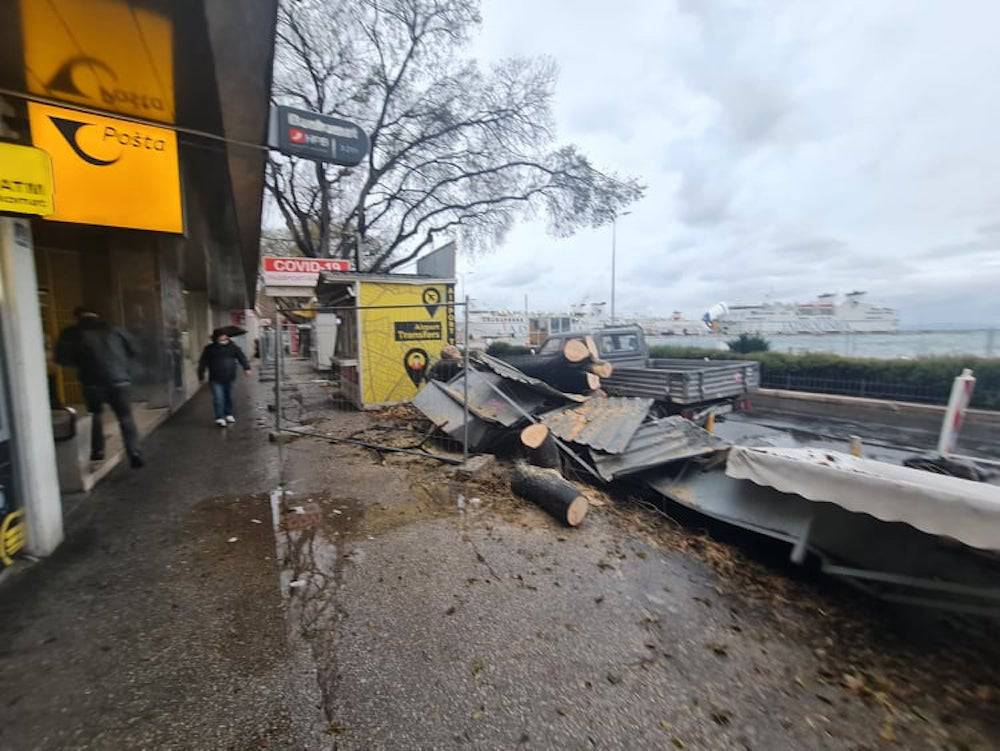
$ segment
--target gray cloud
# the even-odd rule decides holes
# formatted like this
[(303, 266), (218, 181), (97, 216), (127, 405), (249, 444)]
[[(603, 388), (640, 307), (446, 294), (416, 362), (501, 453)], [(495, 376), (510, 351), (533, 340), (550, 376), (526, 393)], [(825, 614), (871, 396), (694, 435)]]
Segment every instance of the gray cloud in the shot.
[(847, 242), (831, 238), (813, 238), (789, 243), (774, 248), (774, 253), (779, 256), (785, 256), (811, 258), (824, 258), (836, 253), (840, 253), (847, 248)]
[(544, 263), (536, 263), (519, 266), (508, 270), (492, 278), (490, 283), (494, 286), (501, 288), (519, 288), (542, 279), (553, 270), (552, 264)]
[[(1000, 188), (1000, 77), (993, 75), (997, 58), (994, 30), (1000, 23), (1000, 3), (984, 0), (906, 5), (847, 0), (841, 3), (737, 3), (721, 0), (575, 2), (569, 26), (564, 4), (524, 0), (485, 0), (483, 33), (475, 52), (489, 59), (512, 54), (550, 54), (561, 66), (556, 112), (561, 137), (578, 142), (598, 166), (641, 176), (649, 195), (618, 223), (618, 309), (698, 314), (716, 301), (776, 299), (805, 300), (820, 292), (867, 288), (872, 300), (898, 306), (905, 325), (966, 320), (977, 325), (1000, 324), (994, 291), (1000, 284), (1000, 229), (995, 202)], [(599, 228), (568, 239), (550, 240), (539, 223), (517, 227), (497, 254), (462, 262), (476, 269), (469, 294), (503, 305), (519, 305), (525, 291), (540, 308), (561, 309), (583, 298), (607, 299), (610, 288), (610, 228)], [(533, 34), (524, 34), (524, 18), (531, 18)], [(541, 279), (536, 268), (550, 266)]]

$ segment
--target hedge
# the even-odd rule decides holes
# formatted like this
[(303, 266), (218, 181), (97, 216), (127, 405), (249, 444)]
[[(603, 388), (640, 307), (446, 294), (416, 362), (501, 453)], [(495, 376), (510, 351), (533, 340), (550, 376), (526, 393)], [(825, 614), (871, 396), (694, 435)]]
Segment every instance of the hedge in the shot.
[(735, 353), (708, 349), (662, 345), (649, 348), (651, 357), (664, 358), (700, 358), (754, 360), (761, 363), (762, 385), (769, 387), (938, 403), (946, 403), (955, 377), (965, 368), (972, 369), (977, 381), (971, 406), (986, 409), (1000, 409), (1000, 358), (986, 358), (970, 356), (948, 356), (899, 359), (854, 358), (822, 353), (795, 354), (774, 352)]

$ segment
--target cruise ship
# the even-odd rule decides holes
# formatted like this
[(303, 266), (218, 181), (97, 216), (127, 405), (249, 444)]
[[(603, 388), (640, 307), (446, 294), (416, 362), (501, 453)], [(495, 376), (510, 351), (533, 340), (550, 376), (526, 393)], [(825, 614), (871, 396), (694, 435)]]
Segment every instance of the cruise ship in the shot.
[(581, 303), (571, 306), (570, 312), (558, 313), (549, 312), (484, 309), (471, 302), (469, 313), (469, 342), (471, 348), (482, 349), (494, 342), (503, 342), (520, 345), (538, 345), (550, 335), (575, 331), (584, 332), (602, 327), (606, 322), (603, 302)]
[(685, 318), (682, 312), (674, 310), (669, 318), (650, 316), (625, 317), (620, 321), (625, 324), (633, 323), (639, 325), (647, 336), (657, 337), (662, 336), (681, 336), (704, 335), (712, 332), (704, 320), (694, 320)]
[(705, 315), (703, 320), (715, 331), (724, 334), (825, 334), (848, 333), (893, 333), (898, 330), (899, 322), (897, 311), (888, 307), (876, 305), (865, 301), (863, 291), (854, 291), (843, 296), (841, 301), (835, 293), (820, 294), (815, 301), (804, 303), (765, 302), (760, 304), (714, 305)]

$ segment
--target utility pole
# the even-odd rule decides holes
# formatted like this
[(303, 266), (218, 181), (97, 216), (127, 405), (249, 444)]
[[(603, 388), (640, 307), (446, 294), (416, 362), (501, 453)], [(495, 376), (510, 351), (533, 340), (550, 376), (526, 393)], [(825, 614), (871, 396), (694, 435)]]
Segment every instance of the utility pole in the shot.
[(616, 309), (615, 303), (616, 283), (616, 229), (617, 215), (612, 218), (612, 242), (611, 277), (611, 296), (610, 319), (612, 325), (614, 325)]
[(610, 316), (611, 324), (614, 324), (616, 319), (616, 233), (617, 217), (629, 215), (631, 211), (627, 211), (620, 214), (614, 214), (612, 220), (612, 247), (611, 270), (611, 311)]

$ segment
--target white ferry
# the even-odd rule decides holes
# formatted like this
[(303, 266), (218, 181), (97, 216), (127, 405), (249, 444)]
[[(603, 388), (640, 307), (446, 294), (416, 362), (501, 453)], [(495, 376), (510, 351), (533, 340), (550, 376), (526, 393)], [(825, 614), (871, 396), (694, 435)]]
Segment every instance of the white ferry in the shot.
[(694, 320), (685, 318), (681, 311), (674, 311), (669, 318), (641, 316), (632, 318), (627, 317), (621, 320), (620, 323), (634, 323), (642, 327), (646, 336), (686, 336), (710, 334), (711, 330), (704, 320)]
[(571, 306), (569, 313), (483, 309), (475, 307), (474, 300), (469, 309), (469, 342), (471, 348), (482, 349), (497, 341), (526, 346), (539, 344), (551, 335), (576, 331), (587, 331), (602, 327), (606, 322), (604, 311), (605, 303), (582, 303)]
[(705, 315), (703, 320), (715, 331), (724, 334), (814, 334), (841, 333), (895, 333), (899, 326), (898, 312), (894, 309), (869, 303), (864, 300), (865, 291), (855, 291), (845, 295), (839, 302), (835, 293), (822, 294), (814, 301), (806, 303), (767, 302), (759, 304), (715, 305)]

